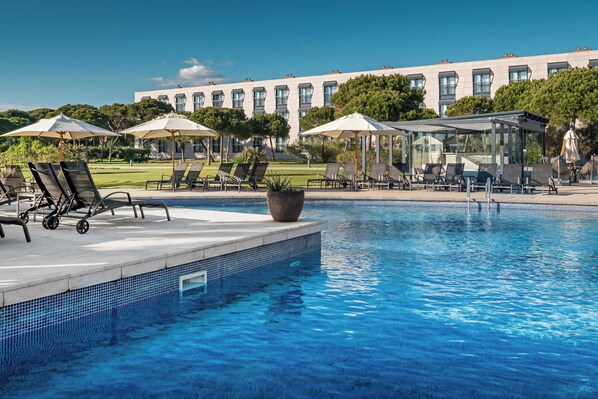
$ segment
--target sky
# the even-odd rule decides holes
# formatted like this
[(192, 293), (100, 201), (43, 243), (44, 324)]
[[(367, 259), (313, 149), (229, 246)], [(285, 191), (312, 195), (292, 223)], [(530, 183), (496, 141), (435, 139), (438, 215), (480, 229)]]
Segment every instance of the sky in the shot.
[(337, 69), (346, 72), (377, 69), (384, 65), (396, 67), (434, 64), (443, 58), (455, 62), (498, 58), (507, 52), (522, 56), (568, 52), (582, 45), (598, 50), (598, 1), (504, 0), (491, 2), (422, 0), (418, 1), (291, 0), (215, 1), (95, 0), (8, 0), (2, 4), (3, 17), (0, 26), (0, 110), (12, 108), (29, 109), (44, 107), (55, 108), (67, 103), (100, 105), (133, 102), (134, 92), (170, 87), (241, 81), (248, 77), (256, 80), (280, 78), (289, 73), (298, 76), (324, 74)]

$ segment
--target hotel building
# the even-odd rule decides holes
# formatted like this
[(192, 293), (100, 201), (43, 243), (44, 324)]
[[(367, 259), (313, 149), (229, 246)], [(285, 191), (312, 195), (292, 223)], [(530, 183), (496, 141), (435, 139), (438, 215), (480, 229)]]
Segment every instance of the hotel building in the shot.
[[(287, 119), (291, 128), (289, 141), (279, 140), (276, 144), (275, 153), (282, 155), (287, 143), (297, 140), (300, 130), (299, 121), (312, 106), (331, 106), (331, 96), (338, 90), (338, 86), (352, 78), (367, 74), (376, 75), (402, 74), (409, 78), (411, 87), (422, 87), (425, 91), (424, 107), (433, 109), (442, 117), (450, 104), (463, 97), (474, 95), (486, 96), (492, 98), (498, 88), (511, 82), (532, 79), (540, 79), (569, 68), (592, 66), (598, 67), (598, 52), (587, 48), (579, 48), (571, 52), (556, 54), (519, 57), (512, 54), (507, 54), (497, 59), (454, 63), (444, 59), (435, 65), (394, 68), (387, 66), (377, 70), (344, 73), (337, 71), (322, 75), (302, 77), (288, 75), (284, 78), (258, 81), (248, 79), (242, 82), (135, 92), (135, 102), (151, 97), (170, 104), (178, 111), (187, 111), (192, 112), (204, 107), (223, 107), (243, 109), (248, 117), (258, 113), (279, 113)], [(258, 138), (243, 143), (234, 139), (229, 147), (233, 155), (242, 151), (247, 146), (266, 146), (266, 142)], [(215, 141), (212, 149), (216, 154), (219, 150), (219, 142)], [(160, 152), (168, 152), (168, 148), (162, 148)]]

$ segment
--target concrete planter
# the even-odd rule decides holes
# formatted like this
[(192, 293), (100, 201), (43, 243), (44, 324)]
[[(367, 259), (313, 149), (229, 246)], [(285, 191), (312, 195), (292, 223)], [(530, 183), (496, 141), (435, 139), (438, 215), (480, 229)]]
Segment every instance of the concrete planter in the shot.
[(268, 209), (274, 221), (279, 222), (293, 222), (297, 221), (302, 211), (304, 203), (304, 191), (267, 191), (267, 197)]

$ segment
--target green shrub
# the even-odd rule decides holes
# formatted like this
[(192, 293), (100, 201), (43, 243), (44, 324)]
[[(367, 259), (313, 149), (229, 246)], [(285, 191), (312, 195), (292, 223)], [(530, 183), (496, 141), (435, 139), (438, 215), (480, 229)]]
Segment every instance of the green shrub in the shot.
[(278, 174), (272, 174), (267, 177), (264, 181), (267, 191), (294, 191), (292, 186), (290, 177)]
[(143, 149), (128, 147), (123, 149), (123, 158), (125, 161), (144, 162), (149, 159), (150, 149)]
[(237, 158), (237, 162), (248, 163), (259, 163), (267, 161), (266, 153), (263, 149), (259, 148), (248, 148), (243, 151)]

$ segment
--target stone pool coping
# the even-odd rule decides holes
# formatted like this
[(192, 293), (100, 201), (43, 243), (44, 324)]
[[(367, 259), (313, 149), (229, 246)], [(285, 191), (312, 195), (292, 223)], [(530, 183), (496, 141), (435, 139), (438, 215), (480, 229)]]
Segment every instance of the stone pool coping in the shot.
[(28, 223), (33, 242), (26, 243), (19, 228), (5, 227), (6, 237), (0, 241), (2, 259), (0, 266), (0, 307), (7, 306), (68, 291), (196, 261), (215, 257), (315, 233), (322, 231), (324, 223), (304, 220), (293, 223), (274, 223), (268, 215), (260, 215), (181, 208), (170, 208), (172, 221), (166, 222), (163, 211), (156, 209), (146, 210), (146, 219), (134, 219), (129, 210), (117, 211), (117, 216), (104, 215), (90, 220), (90, 231), (83, 236), (75, 231), (73, 219), (64, 219), (56, 231), (44, 230), (39, 221)]

